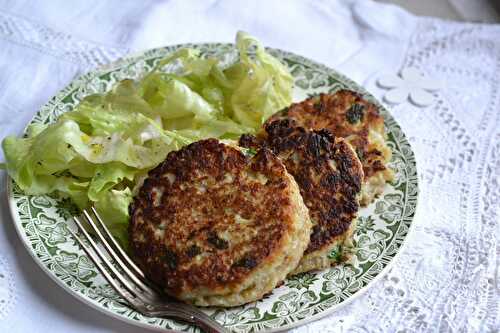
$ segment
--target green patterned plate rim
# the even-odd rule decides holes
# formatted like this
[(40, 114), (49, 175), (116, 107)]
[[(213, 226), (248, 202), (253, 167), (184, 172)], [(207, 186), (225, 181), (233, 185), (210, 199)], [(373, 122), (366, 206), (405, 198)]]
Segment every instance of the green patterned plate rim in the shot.
[[(357, 229), (354, 238), (354, 255), (350, 262), (319, 272), (301, 274), (286, 280), (284, 284), (262, 300), (239, 307), (227, 309), (216, 308), (206, 309), (208, 314), (235, 332), (280, 331), (320, 318), (351, 301), (381, 277), (400, 251), (411, 227), (417, 204), (418, 188), (416, 163), (412, 149), (400, 127), (384, 107), (362, 87), (334, 70), (301, 56), (277, 49), (267, 49), (287, 65), (295, 79), (294, 100), (299, 101), (311, 95), (321, 92), (332, 92), (345, 88), (357, 91), (380, 107), (388, 134), (388, 143), (393, 153), (391, 165), (397, 175), (391, 184), (387, 184), (383, 194), (371, 205), (360, 210)], [(119, 319), (141, 326), (163, 331), (171, 329), (188, 332), (199, 332), (197, 328), (170, 319), (145, 317), (125, 305), (103, 278), (69, 232), (69, 228), (75, 228), (71, 219), (73, 211), (70, 201), (50, 196), (26, 196), (10, 179), (7, 192), (11, 211), (17, 231), (26, 247), (37, 263), (61, 286), (79, 299), (99, 310)], [(42, 107), (30, 123), (51, 123), (61, 114), (70, 110), (87, 94), (108, 91), (116, 81), (127, 78), (137, 78), (154, 66), (160, 58), (181, 47), (191, 47), (199, 49), (202, 54), (219, 56), (229, 63), (237, 55), (233, 44), (208, 43), (204, 44), (185, 44), (153, 49), (138, 55), (127, 57), (77, 78)]]

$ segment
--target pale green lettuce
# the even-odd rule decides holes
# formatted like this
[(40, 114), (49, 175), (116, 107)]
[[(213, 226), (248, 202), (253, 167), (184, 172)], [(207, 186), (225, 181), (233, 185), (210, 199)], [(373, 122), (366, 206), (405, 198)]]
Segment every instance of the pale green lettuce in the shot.
[(129, 219), (129, 206), (132, 201), (132, 193), (130, 188), (127, 187), (121, 190), (115, 189), (111, 189), (103, 193), (99, 200), (94, 203), (94, 205), (99, 215), (106, 224), (112, 234), (126, 247), (128, 243), (128, 232), (127, 234)]
[(236, 45), (240, 56), (239, 60), (224, 69), (217, 58), (204, 58), (196, 49), (181, 49), (159, 61), (156, 67), (139, 80), (124, 80), (119, 82), (107, 93), (87, 96), (72, 111), (64, 113), (55, 123), (49, 125), (33, 124), (28, 127), (24, 138), (9, 136), (2, 141), (6, 164), (2, 165), (25, 193), (31, 195), (45, 194), (55, 192), (71, 198), (80, 209), (94, 205), (115, 236), (125, 243), (129, 217), (128, 210), (133, 194), (148, 171), (163, 161), (168, 153), (194, 141), (206, 138), (236, 139), (243, 133), (254, 133), (271, 114), (289, 105), (292, 100), (292, 78), (285, 66), (267, 52), (257, 40), (241, 31), (237, 36)]
[[(261, 43), (254, 38), (243, 32), (239, 32), (237, 36), (237, 42), (236, 44), (240, 54), (240, 61), (236, 63), (224, 71), (224, 72), (230, 87), (225, 89), (227, 97), (227, 105), (235, 120), (243, 124), (257, 129), (267, 118), (277, 111), (289, 105), (292, 101), (293, 79), (286, 67), (278, 60), (265, 51)], [(255, 46), (255, 57), (252, 58), (249, 53), (251, 46)]]

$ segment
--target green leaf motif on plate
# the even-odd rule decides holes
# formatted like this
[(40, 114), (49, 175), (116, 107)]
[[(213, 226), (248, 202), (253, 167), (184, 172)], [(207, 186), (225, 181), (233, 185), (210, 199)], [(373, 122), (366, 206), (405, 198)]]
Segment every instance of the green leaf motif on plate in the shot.
[(57, 223), (54, 227), (49, 227), (45, 228), (45, 232), (50, 236), (47, 239), (47, 243), (52, 246), (54, 246), (58, 244), (58, 243), (62, 243), (66, 242), (66, 238), (69, 234), (68, 228), (66, 224), (63, 222), (59, 222), (61, 223)]
[(369, 232), (369, 231), (373, 231), (375, 227), (375, 223), (374, 219), (370, 216), (360, 216), (357, 221), (357, 225), (356, 232), (359, 234), (365, 234)]
[(307, 289), (314, 284), (314, 282), (318, 280), (316, 274), (309, 272), (305, 272), (307, 273), (301, 273), (290, 277), (285, 281), (285, 285), (290, 288), (297, 289)]
[(222, 309), (217, 310), (212, 317), (216, 318), (220, 322), (227, 326), (232, 326), (244, 322), (252, 321), (256, 320), (261, 317), (260, 310), (255, 307), (251, 307), (247, 309), (240, 307), (238, 311), (229, 313)]
[(376, 202), (375, 214), (380, 214), (380, 218), (386, 221), (387, 223), (392, 224), (400, 220), (402, 215), (403, 209), (403, 195), (400, 193), (391, 193), (393, 194), (388, 194), (384, 196), (383, 200)]
[(324, 280), (322, 288), (322, 293), (339, 293), (346, 289), (356, 278), (360, 272), (359, 269), (347, 264), (345, 265), (338, 265), (331, 268), (328, 272), (323, 275)]
[(37, 196), (33, 197), (32, 204), (38, 207), (43, 208), (47, 208), (51, 207), (52, 204), (47, 197), (48, 196), (42, 195), (41, 196)]
[(64, 251), (59, 251), (59, 255), (54, 257), (55, 259), (63, 269), (80, 280), (86, 282), (97, 275), (94, 264), (90, 260), (86, 255), (78, 256), (77, 254)]
[(355, 243), (356, 249), (356, 255), (358, 259), (362, 264), (368, 261), (373, 261), (377, 259), (382, 253), (386, 247), (386, 241), (391, 238), (391, 233), (380, 230), (376, 230), (370, 236), (364, 235), (360, 235), (359, 240)]
[(274, 303), (271, 312), (279, 316), (284, 316), (289, 315), (298, 311), (306, 306), (307, 304), (315, 302), (318, 298), (315, 292), (309, 290), (302, 292), (292, 291), (284, 295), (280, 296), (278, 301)]
[(70, 219), (74, 216), (78, 216), (80, 213), (80, 211), (76, 205), (68, 198), (59, 198), (61, 199), (57, 200), (55, 205), (56, 207), (56, 213), (62, 218), (66, 220)]

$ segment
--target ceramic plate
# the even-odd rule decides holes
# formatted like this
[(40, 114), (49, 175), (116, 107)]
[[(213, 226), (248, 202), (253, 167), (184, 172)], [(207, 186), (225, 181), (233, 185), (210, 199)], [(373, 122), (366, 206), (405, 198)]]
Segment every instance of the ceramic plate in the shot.
[[(278, 331), (302, 324), (328, 314), (366, 290), (375, 279), (380, 277), (400, 250), (410, 228), (415, 211), (418, 191), (415, 158), (410, 146), (399, 126), (385, 109), (381, 108), (389, 138), (388, 143), (393, 153), (391, 164), (396, 173), (394, 182), (387, 185), (383, 194), (367, 208), (361, 209), (357, 230), (355, 234), (355, 254), (350, 262), (319, 272), (302, 274), (286, 280), (284, 284), (262, 300), (240, 307), (225, 309), (206, 309), (208, 313), (219, 322), (236, 332)], [(68, 228), (75, 228), (70, 218), (75, 211), (70, 201), (49, 196), (28, 196), (23, 194), (13, 181), (8, 181), (8, 196), (15, 224), (22, 240), (37, 263), (57, 282), (76, 297), (98, 309), (115, 317), (137, 325), (164, 330), (172, 329), (189, 332), (197, 331), (194, 327), (167, 319), (145, 317), (125, 305), (103, 278), (69, 233)], [(32, 123), (52, 123), (63, 113), (72, 109), (86, 95), (108, 91), (114, 83), (124, 78), (137, 78), (153, 67), (158, 60), (174, 50), (185, 46), (197, 48), (204, 54), (215, 55), (229, 62), (237, 55), (232, 44), (211, 44), (181, 45), (151, 50), (137, 56), (122, 59), (77, 79), (48, 102), (32, 119)], [(333, 70), (315, 62), (291, 53), (273, 49), (268, 49), (288, 66), (295, 79), (294, 98), (297, 102), (318, 92), (333, 92), (342, 88), (348, 88), (362, 93), (370, 101), (380, 104), (360, 86)]]

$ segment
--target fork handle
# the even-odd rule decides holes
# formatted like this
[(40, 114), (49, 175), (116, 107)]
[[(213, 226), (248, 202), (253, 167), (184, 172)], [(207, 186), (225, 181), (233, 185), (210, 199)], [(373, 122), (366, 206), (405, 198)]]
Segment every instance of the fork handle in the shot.
[(207, 333), (230, 333), (230, 331), (225, 328), (203, 312), (197, 309), (196, 307), (181, 303), (173, 303), (175, 304), (155, 305), (148, 309), (148, 315), (156, 317), (165, 317), (174, 318), (197, 326)]

